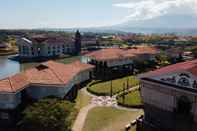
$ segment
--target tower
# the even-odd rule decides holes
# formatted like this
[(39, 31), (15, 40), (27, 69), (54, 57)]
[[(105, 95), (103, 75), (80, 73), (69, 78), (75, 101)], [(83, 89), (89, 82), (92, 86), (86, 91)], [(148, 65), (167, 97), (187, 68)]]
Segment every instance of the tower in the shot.
[(75, 34), (75, 53), (78, 54), (81, 52), (81, 35), (78, 29)]

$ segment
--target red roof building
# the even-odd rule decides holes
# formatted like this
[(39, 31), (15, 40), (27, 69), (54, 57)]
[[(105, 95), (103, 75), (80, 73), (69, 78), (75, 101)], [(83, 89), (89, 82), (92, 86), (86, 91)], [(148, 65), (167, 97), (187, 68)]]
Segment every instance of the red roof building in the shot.
[(102, 49), (102, 50), (92, 52), (86, 55), (87, 56), (99, 61), (106, 60), (120, 59), (125, 58), (132, 58), (136, 57), (140, 55), (144, 55), (148, 54), (153, 55), (158, 53), (158, 51), (155, 47), (141, 46), (137, 46), (139, 47), (134, 47), (129, 49), (113, 48)]
[(0, 80), (0, 92), (14, 93), (34, 84), (47, 85), (65, 85), (76, 76), (81, 72), (92, 69), (95, 67), (92, 65), (82, 63), (79, 61), (74, 62), (70, 64), (65, 65), (65, 64), (58, 63), (53, 61), (47, 61), (49, 62), (42, 63), (36, 67), (31, 69), (29, 69), (23, 72), (7, 78)]
[(90, 79), (90, 72), (93, 70), (94, 66), (92, 65), (82, 63), (79, 61), (77, 61), (67, 65), (59, 63), (53, 61), (50, 61), (42, 63), (34, 68), (29, 69), (25, 71), (9, 77), (4, 79), (0, 80), (0, 109), (12, 109), (16, 108), (16, 106), (20, 104), (23, 98), (23, 94), (24, 92), (31, 98), (36, 99), (40, 99), (49, 96), (54, 96), (58, 97), (63, 98), (72, 92), (78, 90), (75, 88), (75, 84), (76, 85), (89, 79)]
[(196, 102), (197, 94), (197, 59), (192, 61), (188, 61), (168, 66), (140, 75), (141, 83), (140, 90), (142, 99), (144, 103), (144, 111), (145, 113), (144, 118), (141, 122), (143, 123), (143, 129), (146, 131), (159, 129), (164, 130), (173, 131), (176, 129), (184, 129), (184, 131), (188, 130), (193, 131), (197, 129), (197, 100)]

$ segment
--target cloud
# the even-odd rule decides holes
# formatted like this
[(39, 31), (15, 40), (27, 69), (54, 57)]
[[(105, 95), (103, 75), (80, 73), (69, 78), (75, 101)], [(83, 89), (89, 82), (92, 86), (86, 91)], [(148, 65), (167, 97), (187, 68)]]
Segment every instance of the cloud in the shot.
[(185, 14), (196, 15), (197, 13), (197, 0), (137, 0), (131, 0), (128, 2), (112, 4), (116, 7), (124, 8), (128, 9), (129, 13), (129, 15), (127, 15), (123, 21), (134, 20), (143, 20), (150, 19), (167, 14)]

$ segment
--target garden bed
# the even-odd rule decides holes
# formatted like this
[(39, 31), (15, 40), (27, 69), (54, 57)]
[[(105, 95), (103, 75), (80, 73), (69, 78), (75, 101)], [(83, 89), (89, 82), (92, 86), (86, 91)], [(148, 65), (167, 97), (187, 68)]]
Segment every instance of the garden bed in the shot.
[[(128, 83), (128, 87), (131, 88), (134, 86), (135, 86), (139, 85), (139, 81), (133, 76), (129, 76), (125, 77), (117, 79), (110, 81), (103, 81), (105, 82), (99, 81), (94, 81), (90, 84), (89, 85), (87, 89), (90, 93), (100, 96), (110, 96), (112, 91), (112, 95), (114, 95), (118, 93), (123, 91), (124, 89), (126, 90), (127, 83)], [(125, 88), (123, 88), (123, 85), (125, 85)]]

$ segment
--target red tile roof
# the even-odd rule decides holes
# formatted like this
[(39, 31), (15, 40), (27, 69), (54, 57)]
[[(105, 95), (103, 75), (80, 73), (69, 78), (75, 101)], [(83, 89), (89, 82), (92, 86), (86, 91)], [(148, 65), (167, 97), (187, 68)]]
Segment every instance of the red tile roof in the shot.
[(33, 43), (34, 44), (40, 43), (39, 44), (41, 43), (54, 44), (71, 43), (72, 43), (73, 39), (68, 37), (68, 38), (60, 36), (52, 36), (40, 35), (36, 35), (29, 38), (24, 38), (26, 39)]
[(104, 60), (117, 59), (128, 58), (132, 58), (139, 55), (148, 54), (155, 54), (159, 51), (157, 49), (153, 47), (143, 46), (139, 46), (139, 47), (128, 49), (112, 48), (104, 49), (97, 51), (92, 52), (86, 55), (87, 56), (91, 57), (97, 60)]
[(193, 74), (193, 75), (197, 75), (197, 59), (192, 61), (183, 62), (168, 66), (158, 69), (154, 71), (149, 72), (142, 75), (142, 77), (152, 77), (161, 75), (175, 72), (183, 71), (187, 71)]
[(2, 80), (0, 80), (0, 92), (16, 92), (16, 91), (25, 87), (30, 83), (27, 81), (27, 78), (25, 74), (24, 73), (20, 73), (15, 75)]
[(34, 68), (24, 71), (26, 72), (19, 73), (15, 75), (2, 80), (0, 80), (0, 92), (4, 92), (13, 93), (24, 88), (25, 88), (31, 84), (56, 85), (65, 85), (79, 73), (86, 70), (94, 68), (94, 66), (92, 65), (82, 63), (79, 61), (74, 62), (70, 64), (65, 65), (65, 64), (58, 63), (53, 61), (47, 61), (49, 62), (42, 63), (38, 66)]

